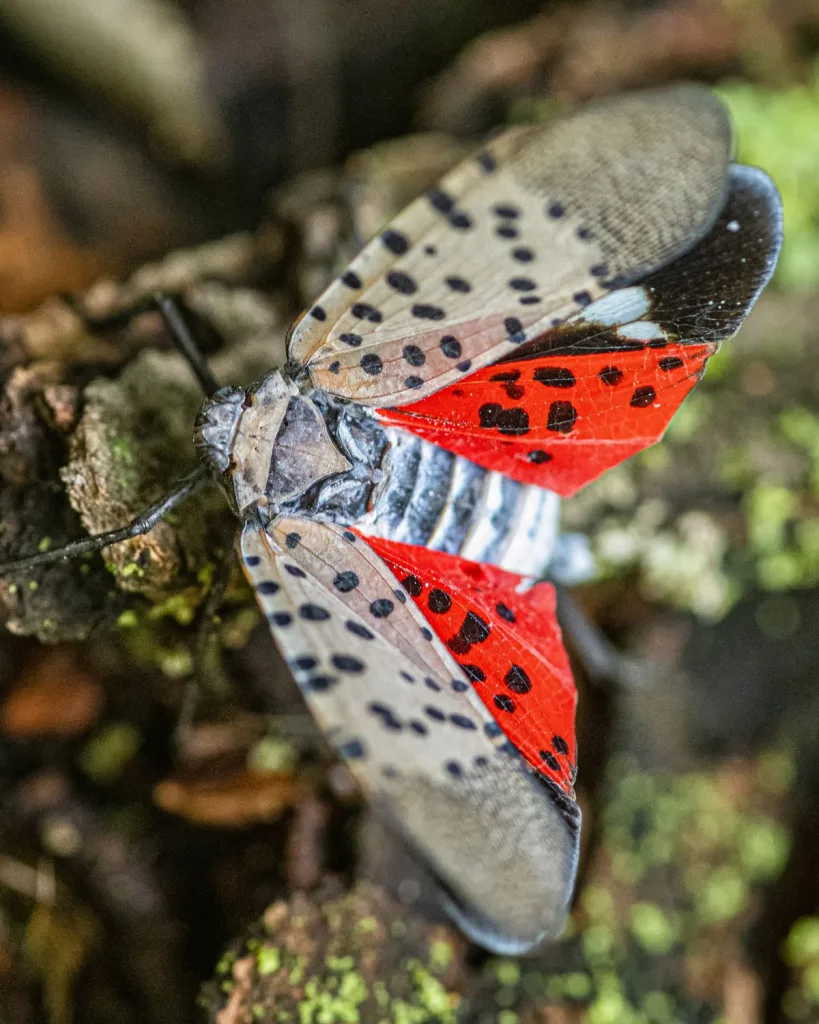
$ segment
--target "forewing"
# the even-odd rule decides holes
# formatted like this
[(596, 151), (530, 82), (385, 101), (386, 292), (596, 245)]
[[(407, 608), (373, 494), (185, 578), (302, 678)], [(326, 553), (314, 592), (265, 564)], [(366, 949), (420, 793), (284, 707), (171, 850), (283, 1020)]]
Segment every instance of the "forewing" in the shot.
[(352, 770), (375, 807), (417, 852), (441, 886), (456, 918), (471, 937), (494, 950), (520, 953), (561, 930), (575, 871), (579, 817), (575, 803), (553, 783), (534, 775), (507, 741), (458, 667), (386, 565), (361, 536), (335, 526), (306, 520), (277, 518), (267, 528), (246, 524), (240, 542), (245, 571), (273, 633), (319, 725)]
[(313, 382), (323, 390), (370, 405), (392, 408), (424, 397), (505, 356), (620, 285), (639, 279), (687, 250), (708, 230), (722, 205), (731, 147), (730, 127), (723, 105), (703, 86), (679, 86), (600, 101), (543, 125), (509, 130), (455, 169), (435, 188), (407, 208), (378, 238), (372, 241), (295, 326), (289, 347), (290, 360), (307, 366)]
[(774, 270), (782, 238), (781, 200), (770, 178), (756, 168), (735, 165), (730, 170), (728, 199), (712, 229), (689, 253), (639, 284), (618, 290), (586, 309), (573, 323), (549, 331), (518, 349), (516, 355), (410, 406), (379, 411), (381, 421), (406, 428), (457, 454), (526, 483), (534, 483), (568, 496), (611, 466), (658, 440), (686, 395), (700, 379), (710, 355), (739, 328)]
[(576, 690), (556, 617), (554, 588), (547, 582), (530, 585), (519, 576), (492, 566), (481, 565), (453, 555), (371, 537), (368, 541), (391, 569), (441, 641), (446, 645), (507, 737), (535, 769), (547, 775), (572, 798), (576, 766), (575, 722)]

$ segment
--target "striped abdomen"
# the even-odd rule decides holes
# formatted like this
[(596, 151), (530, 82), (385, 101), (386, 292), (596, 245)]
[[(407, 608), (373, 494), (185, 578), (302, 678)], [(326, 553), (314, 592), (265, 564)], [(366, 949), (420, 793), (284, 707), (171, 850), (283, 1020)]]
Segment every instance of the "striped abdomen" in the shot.
[(366, 533), (392, 540), (456, 554), (474, 561), (492, 564), (528, 576), (543, 576), (551, 560), (558, 532), (559, 497), (552, 492), (518, 483), (498, 473), (491, 472), (400, 429), (386, 429), (388, 444), (381, 465), (383, 476), (373, 489), (370, 509), (356, 524)]

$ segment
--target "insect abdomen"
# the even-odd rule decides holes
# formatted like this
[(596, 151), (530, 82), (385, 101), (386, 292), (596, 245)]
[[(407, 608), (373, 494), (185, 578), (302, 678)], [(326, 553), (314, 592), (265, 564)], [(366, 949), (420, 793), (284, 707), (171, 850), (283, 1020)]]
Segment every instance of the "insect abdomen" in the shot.
[(543, 575), (551, 559), (556, 538), (559, 498), (552, 492), (518, 483), (497, 472), (492, 472), (399, 429), (386, 429), (389, 444), (382, 463), (383, 478), (373, 491), (370, 511), (356, 524), (365, 532), (387, 539), (443, 551), (531, 576)]

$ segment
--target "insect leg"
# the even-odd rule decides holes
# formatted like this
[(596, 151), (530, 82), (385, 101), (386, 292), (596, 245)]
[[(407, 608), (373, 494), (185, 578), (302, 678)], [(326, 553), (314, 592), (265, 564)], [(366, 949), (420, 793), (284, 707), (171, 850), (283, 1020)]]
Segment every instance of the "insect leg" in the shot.
[(157, 308), (162, 316), (171, 337), (181, 355), (185, 358), (208, 398), (218, 390), (220, 385), (212, 373), (203, 354), (183, 317), (179, 300), (166, 294), (156, 293), (153, 297)]
[(140, 299), (131, 305), (109, 316), (99, 317), (89, 316), (72, 296), (65, 296), (66, 300), (82, 318), (88, 329), (102, 333), (122, 328), (139, 315), (148, 312), (159, 312), (171, 339), (179, 352), (184, 358), (199, 382), (206, 396), (212, 395), (220, 386), (210, 369), (206, 360), (184, 317), (182, 300), (178, 296), (158, 291)]
[(169, 512), (184, 501), (209, 479), (206, 467), (200, 467), (179, 482), (174, 488), (125, 526), (71, 542), (61, 547), (19, 558), (0, 562), (0, 575), (28, 570), (37, 566), (98, 551), (113, 544), (146, 534)]
[(584, 672), (594, 684), (614, 689), (635, 689), (646, 685), (652, 680), (649, 666), (627, 656), (618, 650), (604, 634), (588, 617), (575, 600), (567, 587), (556, 583), (555, 588), (557, 596), (557, 616), (561, 629), (577, 655)]

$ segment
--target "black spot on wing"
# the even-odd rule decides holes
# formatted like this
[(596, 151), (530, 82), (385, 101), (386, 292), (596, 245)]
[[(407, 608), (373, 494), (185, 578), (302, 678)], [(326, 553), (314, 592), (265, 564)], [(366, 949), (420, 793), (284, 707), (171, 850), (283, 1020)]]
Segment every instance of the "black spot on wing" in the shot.
[(450, 609), (452, 602), (451, 598), (446, 592), (439, 588), (435, 588), (430, 591), (427, 599), (429, 608), (433, 613), (438, 614), (446, 613)]
[(408, 274), (399, 270), (392, 270), (387, 273), (386, 278), (387, 283), (392, 289), (401, 294), (406, 295), (414, 294), (418, 290), (418, 286), (414, 279)]
[(387, 229), (382, 234), (381, 239), (386, 248), (394, 254), (399, 256), (405, 254), (409, 248), (409, 242), (405, 235), (400, 232), (393, 229)]
[(452, 359), (456, 359), (460, 357), (462, 353), (462, 347), (458, 339), (451, 335), (446, 335), (441, 338), (439, 343), (441, 350), (446, 357)]
[(359, 319), (368, 321), (374, 323), (380, 323), (383, 317), (380, 311), (368, 303), (359, 302), (352, 305), (351, 310), (352, 315)]
[(423, 590), (423, 585), (416, 575), (408, 575), (402, 582), (402, 584), (408, 592), (414, 597), (419, 597)]
[(554, 432), (566, 434), (571, 433), (574, 427), (577, 417), (577, 412), (573, 405), (569, 402), (563, 401), (557, 401), (550, 404), (547, 421), (547, 429)]
[(534, 371), (533, 378), (540, 383), (545, 386), (556, 388), (573, 388), (576, 383), (575, 377), (571, 370), (567, 368), (550, 366), (546, 367), (539, 367)]
[(636, 388), (632, 396), (629, 404), (635, 408), (645, 408), (651, 406), (655, 401), (657, 396), (654, 387), (647, 385)]

